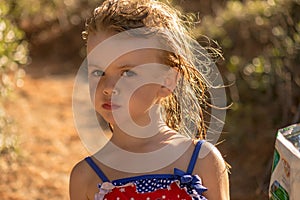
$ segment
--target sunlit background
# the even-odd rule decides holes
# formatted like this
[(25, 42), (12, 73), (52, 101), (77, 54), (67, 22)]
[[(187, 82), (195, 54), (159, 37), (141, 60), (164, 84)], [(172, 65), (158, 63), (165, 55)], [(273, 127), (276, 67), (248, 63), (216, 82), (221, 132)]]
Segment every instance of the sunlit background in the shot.
[[(81, 32), (84, 26), (84, 20), (90, 13), (92, 8), (97, 4), (97, 0), (9, 0), (0, 2), (0, 174), (0, 198), (10, 200), (37, 199), (68, 199), (68, 182), (70, 170), (77, 161), (87, 155), (74, 128), (71, 108), (73, 80), (85, 54), (84, 43), (81, 39)], [(275, 136), (278, 129), (300, 121), (300, 0), (267, 0), (263, 1), (239, 0), (173, 0), (174, 5), (189, 14), (188, 16), (198, 20), (194, 33), (201, 43), (204, 35), (215, 40), (222, 48), (224, 58), (217, 61), (227, 87), (228, 102), (233, 104), (227, 113), (224, 132), (218, 146), (228, 163), (232, 166), (230, 175), (231, 189), (231, 196), (233, 200), (267, 199), (267, 191), (269, 183)]]

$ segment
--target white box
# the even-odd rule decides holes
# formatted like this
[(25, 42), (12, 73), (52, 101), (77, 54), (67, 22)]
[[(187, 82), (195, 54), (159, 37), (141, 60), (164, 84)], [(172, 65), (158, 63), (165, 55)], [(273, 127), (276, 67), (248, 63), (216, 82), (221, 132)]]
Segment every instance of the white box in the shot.
[(269, 189), (269, 200), (300, 200), (300, 124), (294, 124), (278, 131), (275, 146), (273, 162), (272, 171)]

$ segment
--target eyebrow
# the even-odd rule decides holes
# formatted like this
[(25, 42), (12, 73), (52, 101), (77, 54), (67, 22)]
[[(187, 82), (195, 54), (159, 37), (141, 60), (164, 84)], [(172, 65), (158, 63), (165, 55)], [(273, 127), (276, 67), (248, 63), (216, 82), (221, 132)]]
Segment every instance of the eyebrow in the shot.
[[(130, 68), (130, 69), (135, 67), (135, 65), (129, 64), (126, 64), (122, 65), (116, 68), (120, 69), (129, 68)], [(91, 67), (103, 69), (104, 68), (96, 64), (91, 64), (93, 63), (89, 64), (88, 63), (88, 67)]]
[(130, 69), (135, 67), (135, 65), (130, 64), (127, 64), (123, 65), (117, 68), (119, 69), (130, 68)]

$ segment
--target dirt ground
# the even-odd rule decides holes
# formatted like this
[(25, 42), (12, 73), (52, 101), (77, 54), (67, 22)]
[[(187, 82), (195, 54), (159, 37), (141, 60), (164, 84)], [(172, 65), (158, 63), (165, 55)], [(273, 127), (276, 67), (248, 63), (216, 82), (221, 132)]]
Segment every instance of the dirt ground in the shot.
[(71, 98), (73, 83), (73, 76), (51, 76), (40, 79), (34, 79), (29, 76), (26, 76), (24, 85), (13, 98), (12, 102), (7, 105), (9, 112), (14, 118), (19, 129), (18, 136), (18, 149), (15, 156), (11, 155), (4, 155), (8, 159), (0, 158), (1, 179), (0, 177), (0, 195), (1, 199), (16, 199), (20, 200), (24, 199), (68, 199), (68, 182), (70, 171), (75, 162), (82, 158), (87, 154), (78, 137), (73, 124), (71, 105)]

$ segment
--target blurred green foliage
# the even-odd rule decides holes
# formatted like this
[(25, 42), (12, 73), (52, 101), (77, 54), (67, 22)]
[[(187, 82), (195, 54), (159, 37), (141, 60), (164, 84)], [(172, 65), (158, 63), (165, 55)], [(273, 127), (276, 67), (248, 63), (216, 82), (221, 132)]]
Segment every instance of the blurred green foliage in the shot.
[(9, 5), (5, 2), (1, 1), (0, 4), (0, 65), (0, 153), (10, 148), (14, 148), (15, 144), (15, 135), (13, 134), (16, 130), (12, 120), (6, 113), (3, 105), (8, 96), (15, 86), (21, 87), (23, 83), (22, 77), (25, 75), (25, 71), (23, 70), (21, 66), (27, 63), (28, 53), (28, 47), (27, 43), (24, 39), (24, 32), (20, 30), (12, 20), (8, 16), (11, 10)]
[[(228, 87), (229, 101), (233, 102), (232, 108), (228, 110), (225, 126), (227, 134), (223, 134), (229, 149), (228, 161), (233, 167), (231, 180), (233, 184), (231, 195), (237, 199), (244, 199), (245, 188), (249, 188), (252, 193), (246, 195), (248, 199), (263, 199), (268, 198), (268, 188), (270, 177), (272, 156), (274, 149), (275, 136), (278, 129), (300, 121), (300, 0), (247, 0), (241, 1), (231, 0), (226, 2), (213, 13), (202, 17), (199, 26), (195, 32), (196, 35), (206, 35), (218, 42), (223, 51), (224, 60), (218, 63)], [(239, 179), (242, 172), (247, 173), (244, 180)]]
[(272, 112), (278, 116), (271, 116), (277, 126), (294, 123), (299, 120), (300, 104), (300, 69), (299, 65), (300, 61), (300, 0), (279, 0), (249, 1), (227, 1), (226, 5), (217, 12), (215, 16), (207, 15), (203, 17), (200, 26), (197, 30), (197, 34), (205, 34), (219, 42), (224, 51), (225, 62), (220, 64), (228, 71), (225, 73), (229, 82), (234, 82), (237, 89), (231, 91), (232, 100), (236, 103), (232, 107), (241, 112), (244, 108), (252, 104), (262, 104), (271, 106), (272, 102), (278, 102), (277, 107), (271, 107), (279, 110)]
[(9, 93), (13, 87), (14, 83), (17, 83), (18, 87), (22, 85), (22, 81), (18, 79), (24, 75), (24, 70), (19, 66), (27, 63), (28, 56), (28, 52), (27, 41), (23, 40), (24, 36), (24, 32), (19, 29), (7, 16), (9, 12), (9, 7), (5, 2), (1, 2), (0, 5), (0, 56), (1, 54), (0, 63), (0, 74), (1, 78), (0, 81), (0, 93), (1, 99), (8, 96)]

